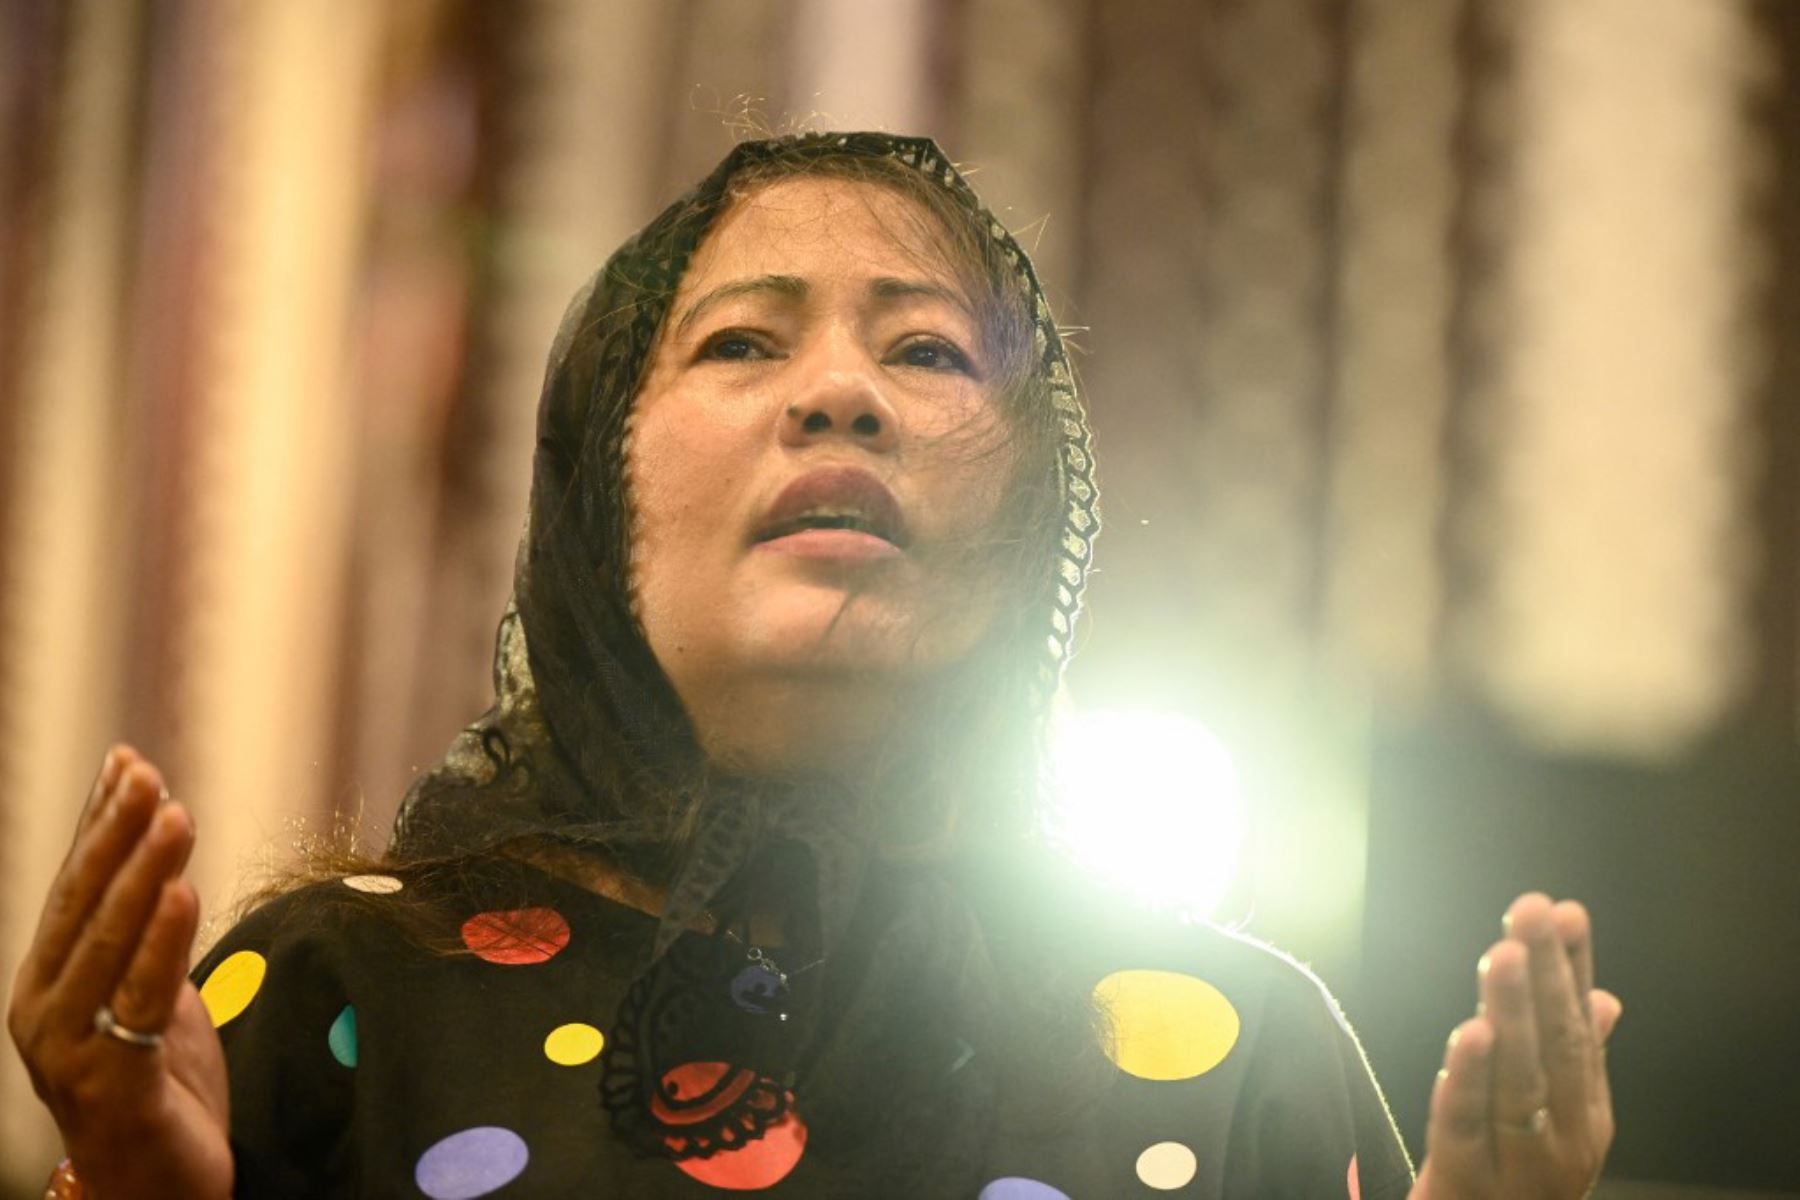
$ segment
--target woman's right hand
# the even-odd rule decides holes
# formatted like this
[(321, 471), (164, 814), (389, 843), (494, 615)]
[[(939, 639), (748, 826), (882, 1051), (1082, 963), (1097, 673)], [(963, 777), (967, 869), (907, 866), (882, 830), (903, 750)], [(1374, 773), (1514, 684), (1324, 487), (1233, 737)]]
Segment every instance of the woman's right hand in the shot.
[[(77, 827), (74, 843), (50, 890), (34, 940), (17, 974), (6, 1021), (34, 1085), (59, 1125), (67, 1151), (89, 1196), (105, 1200), (156, 1197), (229, 1198), (234, 1183), (228, 1137), (228, 1089), (222, 1045), (187, 971), (198, 920), (198, 899), (182, 873), (194, 843), (192, 822), (182, 806), (168, 799), (159, 771), (129, 746), (116, 746), (108, 753)], [(109, 1007), (119, 1029), (161, 1036), (152, 1046), (102, 1031), (96, 1014)]]

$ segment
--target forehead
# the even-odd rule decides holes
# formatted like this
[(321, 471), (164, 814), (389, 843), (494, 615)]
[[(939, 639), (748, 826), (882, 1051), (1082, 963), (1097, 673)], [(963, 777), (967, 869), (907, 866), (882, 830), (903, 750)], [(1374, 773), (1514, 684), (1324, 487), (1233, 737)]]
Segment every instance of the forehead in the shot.
[(951, 284), (955, 278), (943, 248), (944, 235), (935, 216), (917, 202), (879, 184), (822, 177), (799, 177), (762, 185), (734, 202), (720, 217), (696, 251), (679, 289), (684, 295), (729, 278), (765, 274), (808, 277), (921, 276)]

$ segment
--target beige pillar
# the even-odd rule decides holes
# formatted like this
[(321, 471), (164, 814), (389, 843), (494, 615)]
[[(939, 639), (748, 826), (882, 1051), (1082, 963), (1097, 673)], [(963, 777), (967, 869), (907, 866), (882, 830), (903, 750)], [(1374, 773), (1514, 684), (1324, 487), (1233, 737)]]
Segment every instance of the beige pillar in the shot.
[(196, 813), (200, 837), (191, 870), (208, 916), (219, 917), (253, 862), (292, 857), (296, 841), (293, 817), (327, 812), (332, 699), (348, 547), (350, 430), (343, 352), (363, 204), (367, 118), (383, 10), (362, 0), (257, 0), (234, 9), (230, 63), (221, 101), (223, 136), (214, 312), (207, 314), (212, 358), (203, 369), (193, 476), (192, 546), (181, 587), (190, 599), (172, 636), (183, 671), (176, 688), (182, 797)]
[(1489, 481), (1475, 525), (1489, 583), (1475, 622), (1461, 631), (1461, 648), (1493, 702), (1536, 741), (1562, 748), (1654, 756), (1676, 753), (1707, 732), (1743, 690), (1752, 575), (1749, 398), (1756, 366), (1739, 337), (1755, 276), (1742, 214), (1759, 171), (1745, 104), (1763, 63), (1746, 5), (1728, 0), (1531, 0), (1520, 12), (1516, 218), (1505, 294), (1510, 339), (1501, 383), (1483, 414)]

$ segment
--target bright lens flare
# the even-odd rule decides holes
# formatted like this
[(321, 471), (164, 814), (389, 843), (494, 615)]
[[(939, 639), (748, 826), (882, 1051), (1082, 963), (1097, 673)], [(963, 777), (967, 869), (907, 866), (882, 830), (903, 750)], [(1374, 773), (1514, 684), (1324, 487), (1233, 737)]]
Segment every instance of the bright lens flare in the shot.
[(1135, 894), (1148, 903), (1198, 918), (1211, 917), (1231, 884), (1244, 838), (1244, 808), (1236, 770), (1224, 745), (1196, 720), (1167, 714), (1106, 711), (1068, 715), (1057, 719), (1051, 744), (1054, 796), (1049, 821), (1052, 834), (1079, 864), (1109, 884)]

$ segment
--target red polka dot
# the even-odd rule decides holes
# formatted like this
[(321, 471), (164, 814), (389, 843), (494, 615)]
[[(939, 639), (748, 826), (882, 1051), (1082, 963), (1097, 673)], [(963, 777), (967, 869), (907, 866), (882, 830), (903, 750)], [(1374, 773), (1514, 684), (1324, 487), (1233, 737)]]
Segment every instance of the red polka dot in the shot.
[(732, 1190), (756, 1190), (770, 1187), (785, 1177), (799, 1161), (805, 1146), (807, 1131), (797, 1114), (790, 1110), (760, 1137), (734, 1150), (722, 1151), (709, 1158), (678, 1160), (675, 1165), (692, 1178), (714, 1187)]
[[(790, 1173), (802, 1156), (807, 1138), (806, 1125), (791, 1108), (758, 1137), (734, 1149), (720, 1151), (709, 1157), (676, 1160), (676, 1166), (693, 1179), (717, 1188), (732, 1190), (756, 1190), (771, 1187)], [(705, 1120), (739, 1099), (755, 1081), (753, 1073), (739, 1068), (727, 1078), (728, 1064), (712, 1062), (694, 1062), (673, 1069), (663, 1078), (677, 1099), (700, 1101), (692, 1106), (672, 1110), (657, 1097), (651, 1105), (658, 1118), (673, 1126)]]
[(540, 963), (548, 960), (565, 948), (570, 938), (570, 928), (565, 918), (555, 910), (544, 906), (516, 910), (483, 912), (466, 920), (461, 930), (464, 943), (475, 955), (489, 962), (506, 965), (520, 965)]
[(677, 1100), (684, 1102), (679, 1108), (671, 1107), (660, 1093), (651, 1098), (651, 1111), (657, 1119), (668, 1125), (691, 1124), (708, 1119), (739, 1099), (756, 1078), (749, 1070), (739, 1068), (728, 1079), (724, 1077), (729, 1065), (718, 1062), (690, 1062), (672, 1069), (663, 1076), (665, 1089)]
[(1349, 1162), (1347, 1177), (1347, 1188), (1349, 1200), (1360, 1200), (1360, 1189), (1357, 1158), (1354, 1154)]

